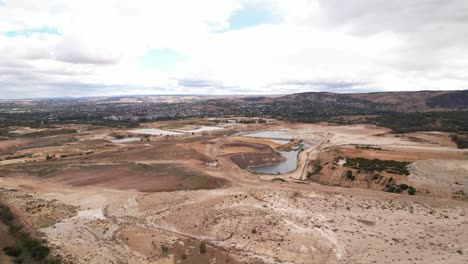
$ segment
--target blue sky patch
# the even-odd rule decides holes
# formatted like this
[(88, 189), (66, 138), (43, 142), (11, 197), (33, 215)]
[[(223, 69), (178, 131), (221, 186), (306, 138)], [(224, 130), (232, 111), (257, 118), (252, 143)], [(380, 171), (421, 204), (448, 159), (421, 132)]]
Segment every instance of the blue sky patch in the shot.
[(36, 33), (40, 33), (57, 35), (61, 35), (57, 30), (57, 29), (50, 27), (42, 27), (40, 28), (35, 28), (18, 30), (8, 31), (3, 33), (4, 36), (11, 37), (18, 37), (22, 36), (25, 37), (29, 37), (33, 34)]
[(150, 49), (146, 54), (139, 58), (139, 67), (146, 69), (153, 69), (165, 71), (169, 71), (175, 69), (178, 63), (182, 62), (187, 60), (187, 57), (186, 57), (172, 49), (164, 48), (159, 49)]
[(267, 6), (256, 4), (245, 4), (241, 9), (237, 10), (233, 13), (229, 19), (229, 26), (228, 30), (236, 30), (244, 28), (253, 27), (258, 25), (267, 24), (275, 24), (281, 22), (280, 17), (274, 14), (272, 9)]

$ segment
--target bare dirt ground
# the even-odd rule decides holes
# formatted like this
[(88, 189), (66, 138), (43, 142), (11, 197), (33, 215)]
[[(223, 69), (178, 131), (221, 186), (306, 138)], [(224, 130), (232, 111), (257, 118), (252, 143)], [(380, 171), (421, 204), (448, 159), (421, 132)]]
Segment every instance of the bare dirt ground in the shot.
[[(93, 130), (84, 129), (76, 135), (77, 143), (62, 143), (54, 147), (58, 154), (77, 149), (94, 148), (95, 153), (39, 161), (35, 163), (6, 165), (0, 167), (0, 198), (13, 207), (24, 223), (49, 241), (54, 253), (74, 263), (468, 263), (468, 204), (464, 199), (468, 183), (467, 150), (457, 150), (444, 134), (391, 135), (387, 129), (361, 125), (353, 126), (324, 126), (278, 123), (261, 125), (231, 125), (226, 131), (176, 138), (152, 138), (148, 141), (122, 144), (113, 144), (94, 141), (99, 134), (103, 141), (108, 137), (104, 128)], [(417, 188), (416, 195), (389, 193), (370, 189), (366, 186), (328, 186), (306, 180), (303, 176), (313, 169), (312, 162), (335, 155), (398, 160), (413, 162), (410, 166), (410, 175), (400, 177)], [(280, 146), (268, 140), (242, 137), (246, 132), (283, 129), (295, 138), (301, 139), (309, 146), (300, 153), (296, 170), (282, 175), (256, 175), (237, 166), (230, 158), (233, 154), (260, 151), (247, 144), (262, 144), (269, 150)], [(382, 150), (354, 148), (358, 144), (371, 145)], [(326, 165), (322, 162), (325, 168), (322, 174), (331, 174), (331, 163)], [(216, 162), (216, 167), (207, 167), (206, 162)], [(232, 142), (246, 142), (241, 146), (232, 146)], [(169, 126), (170, 122), (150, 125)], [(202, 242), (206, 248), (206, 253), (200, 250)], [(279, 177), (284, 181), (271, 181)]]
[(466, 200), (466, 194), (468, 194), (468, 160), (456, 160), (434, 159), (430, 159), (428, 160), (421, 160), (411, 164), (411, 174), (409, 178), (410, 182), (412, 182), (420, 188), (422, 194), (426, 193), (431, 196), (448, 197), (457, 198)]

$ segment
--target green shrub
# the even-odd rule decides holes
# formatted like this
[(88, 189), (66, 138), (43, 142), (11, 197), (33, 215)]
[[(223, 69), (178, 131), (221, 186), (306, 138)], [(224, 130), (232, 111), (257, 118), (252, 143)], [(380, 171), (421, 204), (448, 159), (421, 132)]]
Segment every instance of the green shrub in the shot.
[(468, 134), (459, 134), (461, 135), (452, 134), (451, 137), (452, 141), (456, 143), (458, 148), (462, 149), (467, 148), (468, 148)]
[(42, 242), (36, 239), (32, 238), (28, 235), (27, 234), (23, 234), (20, 240), (25, 249), (27, 249), (27, 250), (35, 260), (40, 261), (44, 260), (48, 255), (50, 253), (50, 249), (46, 246), (44, 246)]
[(14, 235), (20, 233), (20, 232), (22, 228), (22, 226), (20, 224), (10, 223), (9, 228), (10, 226), (10, 233)]
[(206, 244), (203, 242), (201, 242), (199, 248), (200, 254), (205, 254), (206, 252)]
[(385, 190), (385, 191), (395, 193), (401, 193), (405, 190), (407, 190), (408, 194), (411, 195), (415, 195), (416, 193), (416, 189), (413, 187), (406, 184), (403, 184), (397, 185), (393, 183), (394, 184), (387, 184)]
[(347, 158), (344, 166), (356, 169), (360, 171), (362, 170), (364, 171), (371, 172), (376, 171), (380, 172), (385, 171), (389, 173), (405, 175), (409, 175), (410, 174), (406, 167), (411, 163), (409, 162), (402, 162), (391, 160), (368, 159), (364, 158)]
[(13, 247), (5, 247), (3, 250), (4, 252), (7, 256), (16, 257), (20, 256), (22, 252), (22, 249), (20, 247), (16, 246), (11, 246)]
[(314, 165), (315, 167), (313, 173), (314, 174), (319, 174), (323, 168), (324, 167), (320, 164), (320, 160), (317, 160)]
[(0, 221), (7, 225), (14, 219), (14, 217), (10, 209), (6, 206), (2, 204), (0, 204)]
[(412, 188), (414, 187), (409, 186), (408, 189), (408, 194), (411, 195), (415, 195), (416, 193), (416, 189)]
[(169, 252), (169, 248), (163, 245), (161, 245), (161, 250), (163, 254), (167, 254)]

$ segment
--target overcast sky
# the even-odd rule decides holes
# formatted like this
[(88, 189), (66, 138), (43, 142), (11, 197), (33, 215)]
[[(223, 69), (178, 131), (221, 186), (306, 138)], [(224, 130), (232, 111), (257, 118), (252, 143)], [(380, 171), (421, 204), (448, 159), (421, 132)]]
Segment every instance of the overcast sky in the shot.
[(350, 92), (430, 90), (468, 90), (468, 0), (234, 0), (75, 0), (0, 0), (0, 98), (8, 98), (142, 94), (273, 94), (311, 91)]

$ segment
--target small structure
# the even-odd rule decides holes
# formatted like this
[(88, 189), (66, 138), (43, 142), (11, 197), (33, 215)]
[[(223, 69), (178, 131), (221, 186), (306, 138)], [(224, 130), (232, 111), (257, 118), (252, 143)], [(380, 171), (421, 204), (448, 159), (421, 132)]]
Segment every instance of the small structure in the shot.
[(214, 168), (218, 167), (218, 163), (216, 162), (212, 162), (210, 163), (206, 163), (206, 166), (211, 167), (216, 167)]

